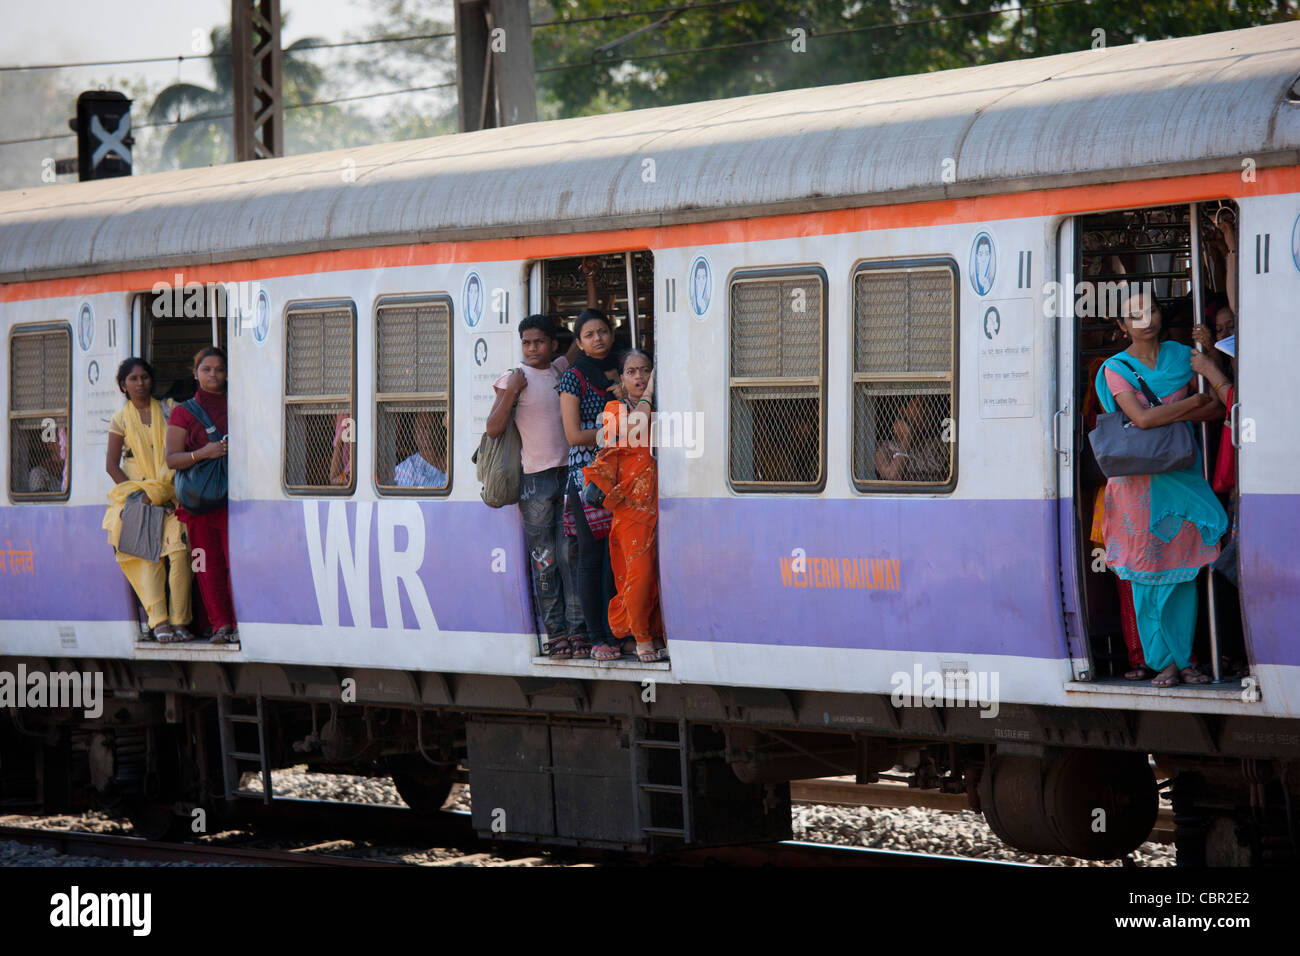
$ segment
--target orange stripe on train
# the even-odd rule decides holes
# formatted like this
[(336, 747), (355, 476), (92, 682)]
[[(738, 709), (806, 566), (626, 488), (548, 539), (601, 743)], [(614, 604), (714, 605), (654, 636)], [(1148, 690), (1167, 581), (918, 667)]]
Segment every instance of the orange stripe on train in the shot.
[[(472, 263), (552, 258), (646, 248), (665, 249), (810, 236), (1072, 214), (1115, 208), (1132, 208), (1222, 198), (1238, 198), (1300, 192), (1300, 166), (1258, 170), (1254, 183), (1247, 183), (1235, 172), (1041, 190), (981, 197), (896, 204), (705, 223), (521, 238), (396, 245), (282, 256), (180, 268), (187, 282), (236, 282), (315, 273), (454, 263)], [(0, 302), (145, 290), (160, 282), (172, 282), (177, 267), (14, 283), (0, 285)]]

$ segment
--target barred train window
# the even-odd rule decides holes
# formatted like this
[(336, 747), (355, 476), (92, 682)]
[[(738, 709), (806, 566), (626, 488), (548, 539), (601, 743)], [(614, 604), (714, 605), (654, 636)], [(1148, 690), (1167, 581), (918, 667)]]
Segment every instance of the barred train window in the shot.
[(811, 272), (735, 278), (730, 285), (730, 408), (729, 477), (737, 491), (786, 490), (816, 490), (824, 481), (823, 407), (824, 403), (824, 273)]
[(383, 493), (446, 492), (450, 490), (450, 405), (451, 306), (449, 298), (421, 300), (400, 299), (381, 301), (377, 309), (376, 486)]
[(351, 492), (355, 487), (356, 428), (354, 390), (355, 350), (355, 309), (351, 303), (306, 303), (290, 308), (287, 317), (285, 388), (284, 483), (289, 492)]
[(853, 471), (855, 482), (861, 490), (930, 490), (951, 485), (954, 473), (956, 429), (953, 413), (956, 272), (948, 263), (902, 268), (863, 267), (854, 280)]
[(10, 340), (10, 493), (14, 500), (53, 499), (65, 497), (69, 488), (70, 458), (69, 428), (71, 405), (71, 334), (67, 327), (54, 330), (16, 331)]

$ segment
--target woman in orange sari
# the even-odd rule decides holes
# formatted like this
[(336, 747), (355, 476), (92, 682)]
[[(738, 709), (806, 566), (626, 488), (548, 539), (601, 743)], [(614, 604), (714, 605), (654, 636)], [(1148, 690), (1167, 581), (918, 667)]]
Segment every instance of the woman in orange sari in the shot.
[(605, 496), (601, 505), (613, 514), (609, 540), (611, 564), (618, 589), (607, 610), (610, 629), (615, 638), (634, 637), (638, 660), (647, 663), (668, 659), (660, 610), (657, 570), (657, 471), (651, 448), (653, 369), (648, 354), (634, 349), (620, 357), (620, 374), (627, 398), (605, 404), (602, 432), (605, 448), (582, 472), (587, 483)]

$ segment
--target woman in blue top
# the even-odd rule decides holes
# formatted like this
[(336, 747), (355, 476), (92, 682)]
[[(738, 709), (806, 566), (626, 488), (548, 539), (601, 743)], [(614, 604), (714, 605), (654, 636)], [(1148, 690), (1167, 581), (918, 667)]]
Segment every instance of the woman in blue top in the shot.
[(609, 511), (583, 502), (581, 495), (584, 484), (582, 469), (595, 459), (602, 412), (608, 401), (626, 396), (622, 385), (612, 384), (617, 377), (617, 364), (612, 355), (613, 329), (604, 312), (587, 308), (576, 318), (574, 332), (580, 353), (572, 367), (566, 371), (558, 384), (565, 435), (570, 444), (565, 532), (577, 534), (579, 555), (577, 585), (591, 645), (570, 638), (574, 658), (590, 656), (598, 660), (615, 660), (622, 656), (622, 642), (610, 632), (607, 608), (616, 591), (607, 542), (612, 520)]

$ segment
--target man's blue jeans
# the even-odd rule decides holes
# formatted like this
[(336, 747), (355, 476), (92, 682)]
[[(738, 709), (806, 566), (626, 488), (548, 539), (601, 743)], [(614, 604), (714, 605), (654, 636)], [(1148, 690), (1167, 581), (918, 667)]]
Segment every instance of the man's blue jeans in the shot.
[(568, 468), (560, 467), (522, 476), (519, 506), (529, 555), (534, 593), (549, 639), (585, 634), (584, 621), (574, 576), (577, 560), (575, 538), (563, 534), (564, 494)]

